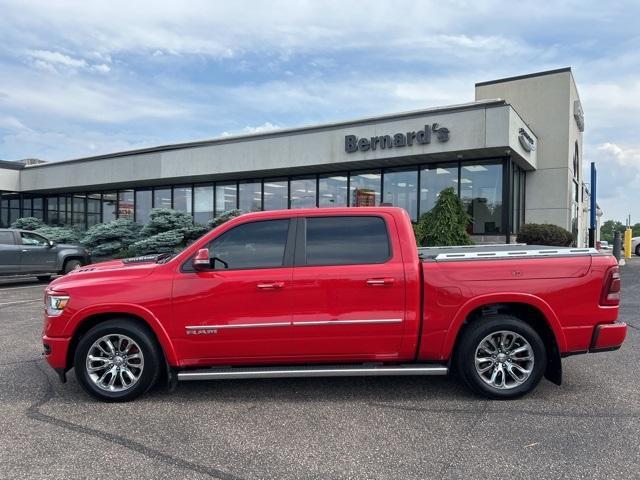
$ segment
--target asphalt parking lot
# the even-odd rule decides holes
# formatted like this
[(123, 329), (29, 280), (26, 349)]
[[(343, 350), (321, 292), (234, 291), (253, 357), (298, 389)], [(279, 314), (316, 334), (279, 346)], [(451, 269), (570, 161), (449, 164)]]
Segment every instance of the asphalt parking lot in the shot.
[(478, 478), (640, 478), (640, 260), (635, 257), (622, 269), (623, 289), (622, 319), (630, 325), (627, 341), (619, 351), (571, 357), (564, 361), (564, 385), (560, 388), (544, 380), (533, 394), (521, 400), (506, 402), (487, 401), (470, 395), (455, 379), (435, 377), (292, 379), (182, 383), (173, 394), (159, 389), (130, 404), (103, 404), (88, 398), (80, 389), (71, 371), (67, 385), (62, 385), (41, 356), (40, 338), (43, 285), (33, 282), (0, 281), (0, 478), (110, 478), (329, 479), (348, 478), (377, 479)]

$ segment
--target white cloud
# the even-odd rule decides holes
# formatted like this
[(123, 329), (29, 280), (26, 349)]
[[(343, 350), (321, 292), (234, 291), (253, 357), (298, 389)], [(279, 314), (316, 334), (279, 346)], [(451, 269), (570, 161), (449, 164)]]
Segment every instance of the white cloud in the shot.
[(87, 68), (87, 61), (80, 59), (76, 59), (59, 52), (43, 50), (28, 50), (27, 53), (32, 59), (39, 60), (46, 63), (54, 65), (62, 65), (67, 67), (80, 68)]
[(251, 134), (258, 133), (266, 132), (280, 129), (281, 127), (270, 122), (266, 122), (263, 124), (255, 127), (251, 126), (246, 126), (241, 130), (237, 132), (231, 132), (225, 131), (220, 134), (220, 137), (227, 137), (237, 135)]

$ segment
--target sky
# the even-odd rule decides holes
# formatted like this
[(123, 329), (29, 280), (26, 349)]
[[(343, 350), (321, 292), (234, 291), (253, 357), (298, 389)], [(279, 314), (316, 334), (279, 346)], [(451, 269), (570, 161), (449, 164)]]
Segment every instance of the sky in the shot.
[(38, 158), (55, 161), (130, 149), (341, 120), (473, 101), (475, 82), (569, 66), (573, 69), (585, 114), (583, 157), (585, 173), (591, 160), (597, 162), (599, 174), (598, 199), (606, 218), (623, 219), (631, 213), (633, 222), (640, 222), (640, 103), (640, 1), (503, 2), (488, 0), (458, 1), (354, 1), (342, 0), (200, 1), (122, 0), (98, 1), (0, 0), (0, 159)]

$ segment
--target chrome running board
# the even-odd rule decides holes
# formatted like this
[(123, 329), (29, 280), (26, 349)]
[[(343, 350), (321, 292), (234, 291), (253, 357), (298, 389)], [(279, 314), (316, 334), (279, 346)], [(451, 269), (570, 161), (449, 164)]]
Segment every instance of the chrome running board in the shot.
[(191, 370), (178, 372), (178, 380), (183, 381), (226, 379), (273, 378), (318, 377), (380, 376), (438, 375), (445, 375), (449, 372), (446, 366), (434, 364), (409, 364), (388, 366), (378, 365), (374, 366), (360, 365), (345, 365), (333, 366), (329, 365), (311, 366), (298, 366), (240, 367), (232, 367)]

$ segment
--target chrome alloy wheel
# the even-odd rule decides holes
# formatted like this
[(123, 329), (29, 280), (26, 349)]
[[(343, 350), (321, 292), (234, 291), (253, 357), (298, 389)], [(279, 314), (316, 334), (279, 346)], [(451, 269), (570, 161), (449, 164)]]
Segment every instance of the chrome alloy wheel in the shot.
[(514, 388), (524, 383), (530, 376), (533, 370), (534, 362), (534, 356), (533, 349), (524, 337), (512, 331), (503, 330), (494, 332), (486, 336), (479, 344), (475, 352), (475, 368), (477, 373), (484, 382), (493, 388), (502, 390)]
[(86, 370), (89, 377), (98, 388), (110, 392), (121, 392), (129, 389), (138, 382), (144, 368), (144, 356), (138, 344), (128, 336), (120, 334), (110, 334), (102, 337), (95, 341), (89, 349), (86, 359)]

